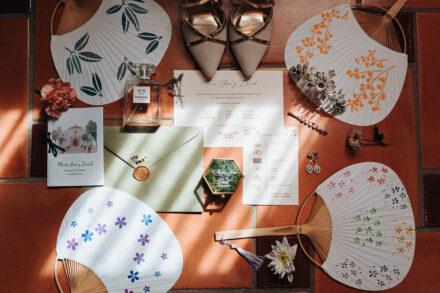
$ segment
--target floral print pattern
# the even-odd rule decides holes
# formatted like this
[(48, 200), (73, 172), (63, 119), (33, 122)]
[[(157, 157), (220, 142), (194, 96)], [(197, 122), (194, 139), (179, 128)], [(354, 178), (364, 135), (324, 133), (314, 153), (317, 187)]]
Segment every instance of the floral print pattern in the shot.
[(410, 207), (410, 201), (408, 196), (403, 186), (394, 185), (390, 185), (383, 189), (382, 191), (384, 199), (384, 203), (387, 204), (391, 204), (393, 209), (394, 208), (401, 209), (406, 209)]
[(130, 272), (128, 276), (128, 279), (133, 283), (137, 280), (139, 280), (139, 272), (136, 271), (135, 273), (133, 270), (130, 270)]
[(124, 225), (125, 227), (127, 224), (127, 222), (125, 222), (126, 218), (124, 217), (120, 218), (122, 217), (117, 217), (117, 221), (115, 223), (116, 226), (119, 226), (120, 229), (122, 229)]
[(302, 45), (297, 45), (296, 48), (297, 54), (300, 54), (300, 63), (309, 65), (309, 60), (313, 57), (315, 53), (328, 54), (328, 53), (332, 46), (328, 43), (333, 36), (330, 30), (331, 23), (338, 19), (343, 20), (348, 20), (348, 11), (343, 14), (337, 9), (330, 9), (332, 10), (321, 13), (321, 22), (314, 24), (312, 29), (310, 31), (311, 34), (303, 39), (302, 40)]
[(381, 220), (382, 216), (378, 215), (378, 208), (372, 207), (366, 210), (361, 210), (358, 214), (354, 215), (351, 222), (355, 224), (354, 229), (354, 233), (353, 242), (363, 247), (369, 245), (377, 247), (381, 247), (384, 243), (382, 230), (380, 230), (381, 224)]
[(75, 247), (79, 245), (78, 244), (75, 240), (75, 238), (74, 238), (71, 240), (67, 240), (67, 249), (71, 249), (74, 250), (77, 248)]
[(377, 281), (376, 283), (379, 288), (386, 286), (389, 286), (400, 281), (401, 279), (400, 269), (397, 265), (381, 264), (379, 265), (374, 265), (369, 267), (369, 272), (368, 277), (371, 279), (376, 279)]
[(150, 224), (148, 223), (152, 223), (151, 215), (149, 213), (148, 217), (146, 214), (143, 214), (143, 219), (142, 217), (141, 222), (145, 224), (147, 226)]
[(84, 242), (91, 241), (92, 241), (93, 232), (89, 232), (89, 230), (87, 230), (81, 235), (84, 239)]
[(394, 251), (393, 249), (392, 255), (412, 255), (415, 247), (415, 228), (407, 222), (400, 222), (396, 220), (394, 222), (395, 224), (394, 233), (392, 237), (392, 242), (394, 246)]
[(150, 240), (148, 238), (148, 234), (142, 235), (144, 234), (140, 234), (140, 239), (139, 237), (138, 242), (142, 244), (143, 247), (145, 244), (150, 242)]
[(106, 224), (102, 224), (102, 225), (98, 223), (96, 228), (95, 229), (96, 232), (98, 232), (98, 235), (104, 234), (108, 231), (104, 228), (106, 228)]
[(140, 262), (145, 262), (144, 255), (144, 253), (136, 253), (135, 258), (134, 256), (133, 261), (135, 261), (138, 265), (142, 263)]
[(362, 286), (362, 271), (360, 266), (356, 264), (356, 262), (347, 258), (346, 258), (339, 263), (335, 265), (335, 268), (338, 275), (339, 276), (346, 280), (350, 280), (355, 282), (358, 286)]

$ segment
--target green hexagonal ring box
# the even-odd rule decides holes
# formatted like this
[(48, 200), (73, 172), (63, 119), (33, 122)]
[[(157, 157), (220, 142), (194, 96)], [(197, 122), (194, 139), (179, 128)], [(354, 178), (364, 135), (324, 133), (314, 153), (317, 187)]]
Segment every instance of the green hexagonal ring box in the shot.
[(204, 180), (208, 186), (212, 194), (217, 195), (232, 195), (237, 189), (243, 176), (242, 171), (238, 167), (234, 159), (230, 158), (213, 158), (208, 167), (205, 171), (203, 177)]

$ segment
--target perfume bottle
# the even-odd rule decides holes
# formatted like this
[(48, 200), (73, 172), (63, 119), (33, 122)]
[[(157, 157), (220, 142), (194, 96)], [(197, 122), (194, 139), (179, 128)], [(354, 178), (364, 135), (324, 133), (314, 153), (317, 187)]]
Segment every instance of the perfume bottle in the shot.
[(152, 75), (156, 73), (156, 67), (152, 64), (135, 63), (133, 66), (136, 76), (126, 81), (125, 88), (124, 116), (124, 127), (131, 129), (140, 129), (143, 127), (156, 127), (160, 125), (160, 81), (150, 79)]

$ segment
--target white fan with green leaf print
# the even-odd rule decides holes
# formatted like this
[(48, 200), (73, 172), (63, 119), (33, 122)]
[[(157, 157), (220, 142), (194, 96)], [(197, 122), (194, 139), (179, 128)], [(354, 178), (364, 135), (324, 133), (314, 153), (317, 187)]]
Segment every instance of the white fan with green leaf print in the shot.
[(77, 91), (79, 100), (92, 105), (104, 105), (120, 99), (123, 95), (123, 89), (126, 78), (134, 73), (132, 67), (133, 63), (151, 63), (157, 66), (166, 52), (171, 36), (171, 25), (168, 15), (157, 3), (151, 0), (102, 0), (100, 6), (94, 15), (82, 26), (65, 34), (51, 36), (51, 51), (55, 66), (60, 77), (63, 81), (70, 82)]

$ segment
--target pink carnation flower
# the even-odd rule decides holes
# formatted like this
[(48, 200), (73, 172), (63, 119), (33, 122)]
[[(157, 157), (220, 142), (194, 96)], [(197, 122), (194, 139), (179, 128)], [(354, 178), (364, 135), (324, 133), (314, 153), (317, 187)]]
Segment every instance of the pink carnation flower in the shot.
[(68, 82), (63, 82), (59, 79), (50, 79), (48, 84), (44, 85), (41, 91), (41, 101), (46, 103), (44, 110), (47, 115), (52, 117), (59, 118), (63, 111), (66, 111), (69, 107), (73, 105), (77, 96), (76, 90), (73, 88), (71, 88), (71, 84)]

